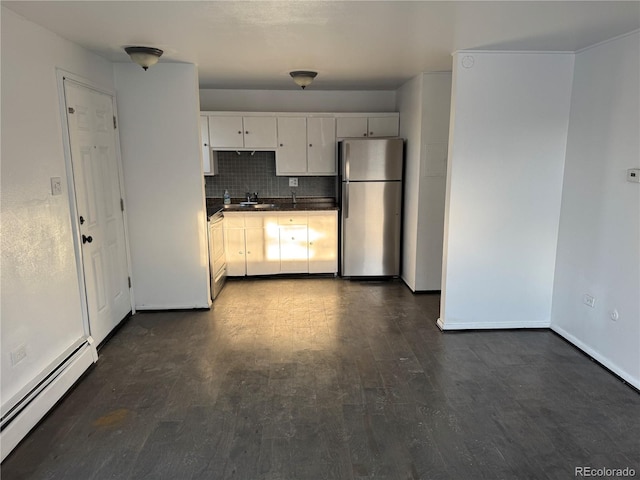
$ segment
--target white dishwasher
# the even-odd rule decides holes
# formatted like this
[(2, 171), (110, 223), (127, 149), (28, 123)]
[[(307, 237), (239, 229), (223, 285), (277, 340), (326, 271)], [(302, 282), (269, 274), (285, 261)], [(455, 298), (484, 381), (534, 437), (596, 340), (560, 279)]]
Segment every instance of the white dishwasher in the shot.
[(224, 244), (223, 216), (221, 212), (217, 212), (209, 218), (209, 255), (211, 283), (211, 297), (213, 301), (223, 288), (226, 278), (226, 262)]

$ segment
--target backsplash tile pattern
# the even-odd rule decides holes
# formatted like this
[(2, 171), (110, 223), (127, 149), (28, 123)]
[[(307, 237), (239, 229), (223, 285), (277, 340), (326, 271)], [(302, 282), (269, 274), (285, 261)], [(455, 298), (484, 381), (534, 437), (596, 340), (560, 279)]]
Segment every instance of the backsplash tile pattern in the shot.
[(259, 198), (282, 198), (290, 196), (293, 189), (299, 197), (335, 197), (336, 191), (336, 177), (298, 177), (298, 188), (289, 187), (288, 177), (276, 177), (275, 152), (249, 152), (219, 151), (218, 156), (219, 174), (213, 177), (205, 176), (205, 189), (207, 198), (221, 198), (227, 188), (232, 198), (243, 198), (246, 192), (258, 192)]

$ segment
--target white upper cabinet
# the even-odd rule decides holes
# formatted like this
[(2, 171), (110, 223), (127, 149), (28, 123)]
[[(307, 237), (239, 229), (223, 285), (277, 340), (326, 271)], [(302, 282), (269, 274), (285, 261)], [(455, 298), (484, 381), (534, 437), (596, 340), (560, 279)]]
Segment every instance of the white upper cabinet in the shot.
[(276, 167), (277, 175), (335, 175), (336, 171), (335, 150), (336, 152), (335, 117), (298, 117), (284, 116), (278, 118), (278, 148), (276, 152)]
[(265, 116), (239, 116), (217, 115), (208, 115), (210, 140), (212, 148), (221, 150), (228, 149), (275, 149), (277, 141), (276, 128), (276, 121), (275, 117)]
[(340, 116), (336, 119), (337, 125), (336, 129), (338, 138), (361, 137), (381, 137), (398, 136), (399, 132), (399, 114), (394, 113), (384, 115), (368, 114), (344, 116)]
[(275, 149), (277, 144), (277, 138), (276, 117), (243, 117), (244, 133), (244, 148), (266, 148)]
[(307, 169), (307, 130), (305, 117), (277, 117), (278, 137), (278, 146), (276, 152), (276, 169), (277, 175), (301, 175), (306, 173)]
[(381, 117), (368, 117), (368, 137), (394, 137), (399, 135), (399, 116), (383, 116)]
[(235, 148), (244, 148), (243, 124), (241, 115), (237, 117), (225, 116), (209, 116), (209, 131), (211, 146), (218, 149)]
[(308, 174), (319, 175), (333, 175), (337, 174), (336, 158), (336, 133), (335, 118), (309, 117), (307, 121), (307, 170)]
[(216, 156), (213, 154), (210, 143), (209, 128), (209, 120), (207, 116), (200, 116), (200, 134), (202, 154), (203, 169), (204, 175), (218, 175), (217, 163), (218, 164)]
[(367, 117), (363, 116), (364, 117), (340, 117), (336, 119), (337, 125), (337, 138), (366, 137), (368, 132)]

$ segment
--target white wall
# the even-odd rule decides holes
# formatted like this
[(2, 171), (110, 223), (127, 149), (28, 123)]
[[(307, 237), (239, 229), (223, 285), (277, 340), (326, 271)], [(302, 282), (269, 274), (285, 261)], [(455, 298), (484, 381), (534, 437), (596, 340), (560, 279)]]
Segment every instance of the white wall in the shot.
[[(3, 7), (1, 11), (2, 69), (1, 99), (2, 107), (1, 221), (2, 225), (1, 250), (1, 388), (2, 404), (21, 392), (75, 342), (85, 336), (70, 217), (70, 212), (56, 74), (56, 66), (113, 90), (113, 79), (111, 63), (26, 20)], [(26, 347), (27, 357), (15, 366), (11, 366), (11, 351), (21, 345)], [(62, 178), (63, 195), (51, 196), (50, 177)]]
[(314, 91), (311, 86), (307, 90), (242, 90), (204, 89), (200, 90), (200, 106), (202, 111), (261, 111), (292, 112), (394, 112), (396, 104), (395, 91)]
[(422, 112), (423, 110), (420, 167), (420, 178), (419, 201), (420, 209), (417, 232), (418, 240), (416, 277), (415, 282), (417, 291), (441, 290), (446, 179), (446, 168), (450, 113), (452, 74), (448, 72), (423, 74)]
[[(573, 54), (467, 52), (454, 54), (452, 111), (447, 179), (443, 289), (440, 324), (443, 329), (549, 327), (550, 321), (563, 169), (567, 135), (573, 66)], [(462, 59), (473, 64), (468, 68), (461, 65)]]
[(414, 291), (416, 290), (416, 281), (418, 238), (418, 217), (420, 209), (419, 201), (420, 191), (420, 167), (422, 132), (422, 73), (404, 84), (397, 92), (397, 108), (400, 113), (400, 136), (406, 139), (405, 152), (405, 170), (404, 185), (403, 218), (402, 261), (401, 275), (406, 284)]
[[(626, 168), (640, 168), (640, 61), (640, 32), (581, 51), (576, 56), (558, 243), (551, 327), (639, 389), (640, 381), (640, 184), (625, 181)], [(587, 293), (596, 297), (595, 309), (583, 305), (583, 296)], [(619, 312), (619, 319), (613, 322), (609, 315), (614, 308)]]
[(195, 65), (160, 63), (145, 71), (133, 63), (114, 64), (122, 152), (133, 275), (133, 288), (137, 309), (205, 308), (210, 305), (205, 200), (199, 137), (199, 101), (197, 83), (197, 70)]

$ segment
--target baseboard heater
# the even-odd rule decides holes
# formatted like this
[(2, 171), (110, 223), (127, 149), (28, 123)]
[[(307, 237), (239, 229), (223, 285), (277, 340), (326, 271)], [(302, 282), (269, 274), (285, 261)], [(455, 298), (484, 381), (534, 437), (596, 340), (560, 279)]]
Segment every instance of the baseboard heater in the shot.
[(3, 461), (18, 444), (38, 423), (82, 375), (97, 359), (97, 353), (92, 339), (88, 338), (80, 344), (18, 400), (12, 402), (13, 404), (7, 411), (3, 408), (2, 417), (0, 423), (0, 461)]

